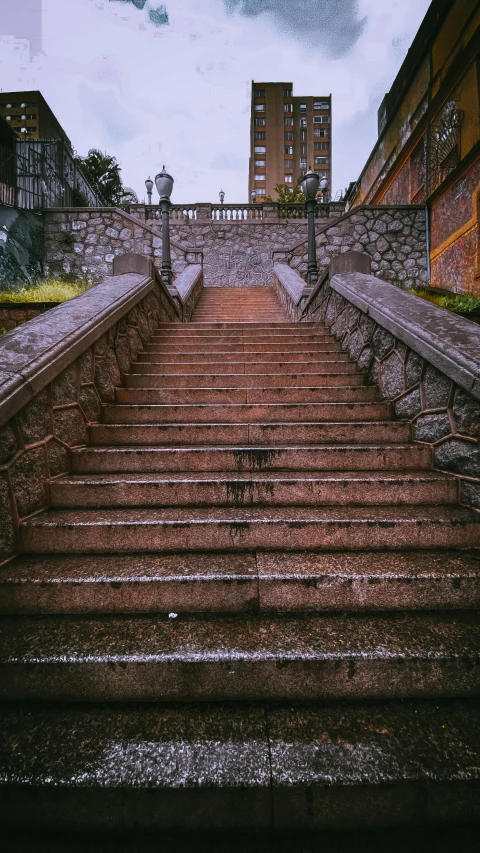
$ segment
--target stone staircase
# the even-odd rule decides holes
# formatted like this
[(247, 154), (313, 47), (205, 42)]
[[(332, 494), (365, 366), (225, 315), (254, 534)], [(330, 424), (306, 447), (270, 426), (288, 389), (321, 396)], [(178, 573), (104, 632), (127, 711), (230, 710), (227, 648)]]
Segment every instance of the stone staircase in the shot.
[(73, 453), (71, 474), (50, 481), (51, 509), (31, 517), (21, 527), (23, 555), (0, 568), (2, 693), (1, 730), (2, 821), (10, 827), (175, 830), (303, 830), (474, 820), (480, 816), (479, 636), (480, 514), (459, 506), (456, 479), (433, 470), (430, 448), (411, 442), (409, 423), (393, 421), (391, 405), (380, 400), (322, 324), (290, 324), (270, 288), (206, 289), (190, 325), (162, 324), (98, 423), (90, 427), (90, 446)]

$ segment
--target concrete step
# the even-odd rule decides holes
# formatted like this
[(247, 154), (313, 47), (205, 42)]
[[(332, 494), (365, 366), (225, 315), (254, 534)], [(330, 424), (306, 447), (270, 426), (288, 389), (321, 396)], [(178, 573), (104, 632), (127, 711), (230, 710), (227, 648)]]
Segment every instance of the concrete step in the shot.
[(71, 457), (72, 473), (77, 474), (91, 473), (162, 472), (202, 471), (206, 472), (279, 471), (373, 471), (377, 472), (411, 470), (421, 471), (432, 467), (433, 455), (430, 447), (412, 444), (368, 445), (344, 445), (268, 447), (254, 446), (234, 447), (210, 446), (190, 448), (180, 447), (91, 447), (74, 450)]
[[(474, 853), (479, 826), (449, 826), (447, 821), (476, 821), (480, 816), (480, 711), (478, 699), (422, 699), (299, 705), (201, 704), (190, 706), (26, 705), (4, 706), (0, 713), (0, 729), (4, 746), (0, 767), (3, 791), (0, 820), (15, 844), (6, 853), (165, 853), (320, 853), (407, 853), (424, 853), (428, 850), (445, 853)], [(327, 829), (357, 829), (356, 832), (303, 837), (302, 831)], [(44, 847), (39, 827), (67, 830), (69, 834), (48, 838)], [(222, 831), (219, 839), (199, 836), (199, 830)], [(30, 827), (34, 833), (26, 843), (21, 833)], [(111, 838), (101, 833), (114, 827), (120, 832)], [(373, 826), (389, 827), (373, 834), (364, 830)], [(143, 838), (141, 829), (154, 833)], [(275, 828), (280, 835), (264, 834)], [(261, 835), (243, 835), (248, 830)]]
[[(195, 389), (206, 388), (210, 389), (219, 388), (276, 388), (280, 383), (283, 388), (303, 388), (321, 387), (364, 386), (364, 377), (359, 373), (355, 374), (344, 372), (316, 373), (262, 374), (226, 373), (217, 375), (204, 373), (165, 374), (159, 365), (151, 369), (150, 373), (145, 370), (145, 364), (142, 371), (124, 375), (125, 388), (154, 388), (171, 389), (190, 388)], [(197, 365), (197, 371), (201, 368)]]
[(22, 549), (27, 553), (101, 553), (144, 552), (147, 543), (150, 551), (170, 552), (200, 550), (212, 551), (265, 549), (272, 550), (355, 550), (475, 548), (480, 546), (480, 515), (471, 510), (449, 506), (393, 507), (289, 507), (231, 507), (148, 509), (138, 508), (101, 510), (87, 509), (45, 511), (22, 522), (20, 533)]
[(153, 357), (132, 363), (130, 376), (139, 374), (160, 375), (164, 377), (193, 374), (208, 375), (215, 379), (219, 376), (233, 374), (237, 377), (242, 375), (255, 376), (271, 376), (280, 374), (286, 379), (291, 376), (300, 378), (310, 376), (348, 375), (357, 377), (361, 376), (363, 383), (364, 377), (357, 369), (355, 364), (344, 359), (339, 361), (334, 357), (328, 361), (299, 362), (272, 361), (268, 362), (230, 361), (220, 365), (213, 360), (205, 362), (175, 362), (164, 360), (159, 360)]
[(229, 342), (208, 343), (201, 341), (186, 344), (178, 342), (162, 343), (162, 337), (157, 341), (153, 340), (145, 345), (145, 352), (158, 352), (185, 353), (208, 352), (213, 355), (224, 352), (249, 353), (279, 352), (285, 355), (291, 354), (294, 358), (297, 352), (315, 354), (319, 353), (339, 351), (340, 346), (335, 340), (327, 339), (323, 341), (291, 343), (278, 343), (274, 341), (263, 342), (227, 343)]
[(338, 446), (353, 444), (408, 442), (411, 437), (411, 428), (409, 422), (395, 421), (375, 421), (353, 422), (311, 423), (271, 423), (187, 424), (166, 423), (158, 424), (92, 424), (89, 428), (90, 443), (97, 446), (128, 445), (135, 447), (147, 445), (163, 446), (218, 445), (246, 445), (263, 446), (283, 444), (330, 444)]
[(218, 331), (208, 334), (201, 332), (187, 334), (173, 331), (168, 332), (164, 330), (151, 336), (151, 343), (173, 343), (181, 345), (186, 345), (202, 343), (208, 346), (220, 344), (237, 345), (256, 343), (273, 343), (280, 344), (285, 343), (292, 347), (296, 344), (312, 343), (335, 342), (333, 335), (327, 330), (311, 333), (284, 334), (279, 331), (249, 333), (245, 331), (241, 333)]
[(236, 337), (247, 337), (260, 335), (267, 336), (291, 336), (296, 339), (298, 335), (328, 336), (333, 337), (328, 327), (322, 324), (295, 324), (287, 325), (271, 324), (267, 325), (259, 324), (231, 324), (227, 327), (223, 327), (213, 324), (159, 324), (154, 335), (174, 335), (180, 338), (188, 338), (192, 336), (213, 339), (219, 336), (223, 339), (231, 336)]
[(0, 567), (0, 614), (76, 614), (127, 613), (140, 615), (149, 613), (350, 612), (474, 609), (480, 607), (480, 551), (427, 551), (343, 552), (193, 552), (181, 554), (157, 554), (153, 553), (85, 555), (67, 554), (18, 557)]
[(392, 416), (392, 404), (387, 402), (369, 403), (333, 403), (326, 403), (219, 404), (161, 405), (106, 405), (103, 410), (103, 423), (129, 424), (152, 423), (243, 423), (280, 422), (285, 423), (310, 422), (386, 420)]
[(184, 616), (39, 616), (4, 617), (0, 625), (1, 699), (7, 701), (94, 702), (315, 701), (357, 699), (476, 696), (480, 689), (480, 617), (475, 613), (458, 611), (435, 613), (349, 614), (296, 615)]
[[(171, 363), (172, 361), (178, 365), (184, 363), (207, 364), (213, 367), (218, 364), (220, 371), (223, 365), (231, 362), (244, 363), (246, 368), (250, 362), (253, 369), (258, 370), (258, 365), (272, 362), (279, 364), (289, 363), (295, 365), (298, 373), (302, 362), (318, 364), (318, 366), (345, 363), (351, 364), (348, 355), (331, 345), (321, 356), (307, 352), (297, 352), (293, 355), (277, 352), (246, 353), (230, 352), (225, 352), (213, 354), (209, 351), (192, 353), (180, 352), (176, 353), (142, 352), (138, 353), (138, 363)], [(356, 364), (354, 370), (357, 371)]]
[(253, 322), (244, 323), (232, 321), (223, 323), (213, 322), (196, 322), (192, 321), (185, 324), (179, 323), (158, 323), (157, 330), (168, 330), (173, 329), (179, 332), (204, 331), (208, 333), (215, 330), (238, 331), (248, 330), (258, 331), (281, 330), (285, 333), (291, 332), (295, 334), (298, 330), (315, 331), (317, 330), (322, 331), (328, 328), (324, 323), (312, 322), (292, 323), (287, 321), (264, 324), (260, 322)]
[(306, 387), (278, 387), (282, 381), (282, 377), (277, 377), (276, 386), (262, 387), (258, 381), (254, 387), (236, 388), (235, 386), (214, 388), (209, 387), (191, 388), (150, 388), (145, 380), (141, 388), (117, 388), (115, 392), (116, 402), (121, 405), (134, 406), (156, 405), (160, 404), (176, 406), (198, 404), (202, 405), (245, 404), (336, 403), (352, 403), (377, 402), (380, 397), (377, 386), (316, 386), (310, 385)]
[(49, 487), (50, 505), (59, 508), (162, 507), (291, 506), (314, 507), (341, 506), (406, 506), (456, 504), (458, 500), (458, 482), (455, 478), (435, 472), (333, 472), (315, 473), (290, 471), (286, 472), (214, 473), (209, 472), (93, 474), (68, 475), (51, 481)]

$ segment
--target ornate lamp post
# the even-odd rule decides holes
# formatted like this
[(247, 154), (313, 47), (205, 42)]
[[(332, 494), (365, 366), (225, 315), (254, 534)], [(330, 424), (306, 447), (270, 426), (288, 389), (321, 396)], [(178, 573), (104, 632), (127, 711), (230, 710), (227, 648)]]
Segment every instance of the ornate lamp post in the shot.
[(316, 199), (319, 187), (319, 177), (317, 173), (309, 169), (304, 178), (301, 188), (306, 200), (307, 215), (308, 221), (308, 264), (307, 279), (309, 284), (312, 285), (318, 281), (318, 271), (316, 250), (315, 229), (315, 217)]
[(254, 188), (251, 192), (251, 198), (252, 204), (255, 204), (256, 202), (256, 198), (257, 198), (256, 194), (256, 190)]
[(322, 197), (323, 203), (327, 203), (328, 201), (328, 179), (325, 177), (323, 177), (320, 182), (320, 189), (322, 193)]
[(152, 203), (152, 193), (154, 184), (150, 177), (145, 181), (146, 190), (147, 188), (148, 202), (149, 207)]
[(222, 189), (219, 193), (220, 204), (224, 205), (225, 193)]
[(170, 246), (170, 231), (169, 227), (170, 221), (170, 208), (171, 204), (170, 199), (172, 193), (174, 182), (173, 177), (168, 174), (163, 166), (162, 172), (155, 176), (155, 182), (160, 199), (160, 204), (162, 215), (162, 266), (161, 271), (162, 277), (169, 287), (172, 282), (172, 270)]

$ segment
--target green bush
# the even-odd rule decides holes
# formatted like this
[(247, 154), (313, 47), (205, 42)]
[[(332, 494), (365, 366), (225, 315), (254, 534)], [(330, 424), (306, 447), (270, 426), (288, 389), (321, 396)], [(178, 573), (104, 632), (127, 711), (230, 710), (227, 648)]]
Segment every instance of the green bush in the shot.
[(27, 285), (14, 291), (12, 290), (0, 291), (0, 302), (18, 303), (25, 302), (62, 302), (67, 301), (79, 295), (92, 286), (85, 280), (80, 280), (76, 277), (69, 281), (64, 279), (68, 277), (50, 278), (31, 286)]
[(444, 295), (433, 293), (427, 289), (410, 289), (407, 291), (438, 306), (446, 309), (455, 313), (466, 314), (480, 313), (480, 297), (469, 295), (457, 295), (459, 294)]

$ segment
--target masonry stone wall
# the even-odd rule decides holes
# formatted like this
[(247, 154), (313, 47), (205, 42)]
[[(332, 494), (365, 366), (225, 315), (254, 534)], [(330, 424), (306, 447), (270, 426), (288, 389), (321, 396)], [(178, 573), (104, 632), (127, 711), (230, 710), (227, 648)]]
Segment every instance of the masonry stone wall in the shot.
[[(139, 253), (153, 260), (157, 268), (161, 267), (162, 245), (161, 234), (149, 225), (119, 210), (110, 208), (87, 209), (83, 208), (60, 210), (44, 210), (45, 247), (45, 270), (48, 275), (71, 273), (87, 278), (92, 281), (99, 281), (106, 275), (112, 275), (114, 257), (130, 253)], [(181, 273), (189, 263), (197, 263), (202, 256), (197, 253), (189, 253), (187, 248), (179, 247), (173, 242), (171, 248), (172, 266), (175, 274)]]
[[(88, 444), (88, 424), (100, 421), (102, 405), (115, 401), (115, 387), (122, 384), (122, 379), (160, 322), (178, 320), (172, 302), (160, 287), (156, 286), (149, 293), (88, 347), (0, 427), (0, 560), (14, 553), (19, 547), (18, 531), (21, 520), (48, 506), (49, 480), (69, 471), (71, 450)], [(15, 361), (16, 352), (25, 352), (28, 345), (26, 326), (3, 336), (0, 346), (3, 367), (8, 383), (8, 355)], [(57, 311), (70, 310), (66, 303), (48, 314), (31, 321), (33, 348), (44, 332), (43, 327), (34, 328), (34, 324), (43, 323)], [(57, 319), (58, 335), (62, 335), (61, 312)], [(22, 335), (23, 340), (16, 342), (17, 335)], [(7, 384), (2, 373), (2, 387)], [(75, 302), (79, 305), (80, 296)]]
[[(316, 241), (318, 266), (321, 278), (333, 256), (352, 250), (365, 253), (370, 257), (372, 274), (403, 288), (425, 286), (428, 282), (425, 208), (418, 206), (367, 206), (354, 208), (334, 223), (325, 225), (323, 229), (317, 231)], [(302, 276), (306, 277), (308, 262), (307, 244), (306, 240), (288, 252), (274, 252), (275, 263), (287, 263)]]
[[(325, 322), (350, 356), (366, 374), (368, 383), (378, 385), (383, 399), (392, 401), (396, 418), (412, 422), (412, 439), (431, 446), (436, 468), (456, 475), (459, 479), (460, 499), (463, 504), (480, 509), (480, 400), (415, 350), (394, 334), (334, 289), (338, 279), (334, 277), (331, 282), (327, 280), (321, 285), (311, 300), (303, 317), (305, 321)], [(460, 342), (470, 333), (475, 336), (474, 324), (461, 318), (453, 318), (458, 325)], [(446, 342), (453, 367), (455, 367), (455, 356)], [(394, 306), (387, 299), (391, 316), (394, 317)], [(415, 305), (412, 301), (412, 320), (415, 315)]]

